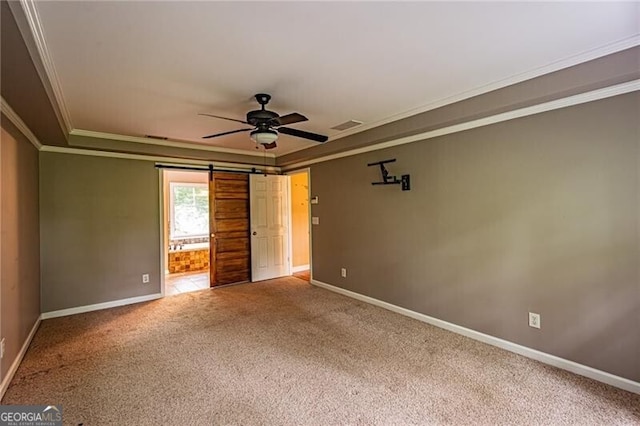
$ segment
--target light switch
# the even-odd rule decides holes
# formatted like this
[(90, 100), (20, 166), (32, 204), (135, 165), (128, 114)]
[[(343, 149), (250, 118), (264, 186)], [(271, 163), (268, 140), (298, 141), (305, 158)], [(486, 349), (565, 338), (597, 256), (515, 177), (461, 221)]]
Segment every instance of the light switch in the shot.
[(319, 197), (317, 196), (313, 197), (312, 197), (310, 201), (312, 205), (313, 204), (318, 204), (319, 202)]
[(312, 225), (319, 225), (319, 217), (312, 217)]

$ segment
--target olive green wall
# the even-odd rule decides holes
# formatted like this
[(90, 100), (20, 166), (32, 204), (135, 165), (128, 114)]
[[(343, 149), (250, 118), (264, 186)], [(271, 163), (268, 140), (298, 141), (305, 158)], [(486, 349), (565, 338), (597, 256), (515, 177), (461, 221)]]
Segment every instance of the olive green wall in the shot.
[(1, 255), (0, 272), (0, 325), (1, 337), (5, 339), (5, 356), (1, 359), (0, 378), (4, 378), (37, 321), (40, 314), (40, 278), (38, 196), (38, 150), (2, 115), (1, 125), (0, 150), (0, 248)]
[[(313, 275), (314, 279), (636, 381), (640, 381), (639, 181), (640, 93), (633, 93), (531, 116), (406, 145), (311, 165), (311, 196), (319, 196), (320, 204), (312, 206), (312, 215), (320, 217), (320, 225), (312, 226)], [(379, 169), (366, 166), (369, 162), (397, 158), (388, 168), (393, 175), (411, 174), (412, 190), (403, 192), (398, 185), (374, 186), (370, 183), (381, 179)], [(541, 314), (541, 330), (528, 327), (528, 311)], [(348, 278), (340, 278), (340, 267), (348, 268)]]
[[(42, 311), (47, 312), (140, 296), (160, 293), (160, 229), (159, 174), (153, 162), (46, 152), (40, 152), (40, 200), (42, 279)], [(150, 283), (142, 284), (142, 274), (150, 273)]]

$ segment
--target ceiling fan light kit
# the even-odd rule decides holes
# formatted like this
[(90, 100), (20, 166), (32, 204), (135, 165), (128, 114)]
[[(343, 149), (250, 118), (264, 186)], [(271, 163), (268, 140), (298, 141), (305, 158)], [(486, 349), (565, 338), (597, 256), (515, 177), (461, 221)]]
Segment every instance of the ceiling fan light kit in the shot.
[(250, 135), (251, 139), (258, 144), (267, 145), (277, 141), (278, 137), (278, 133), (276, 130), (268, 129), (258, 129), (251, 132)]
[(253, 126), (253, 128), (247, 128), (235, 130), (204, 136), (205, 139), (218, 137), (235, 133), (251, 131), (250, 136), (252, 140), (261, 145), (266, 149), (276, 148), (276, 143), (279, 133), (323, 143), (327, 141), (328, 137), (326, 136), (282, 126), (303, 122), (309, 120), (304, 115), (295, 112), (282, 116), (272, 111), (266, 110), (265, 105), (270, 101), (271, 96), (267, 94), (262, 93), (254, 95), (256, 100), (261, 106), (261, 109), (247, 112), (246, 121), (209, 114), (199, 114), (205, 116), (237, 122)]

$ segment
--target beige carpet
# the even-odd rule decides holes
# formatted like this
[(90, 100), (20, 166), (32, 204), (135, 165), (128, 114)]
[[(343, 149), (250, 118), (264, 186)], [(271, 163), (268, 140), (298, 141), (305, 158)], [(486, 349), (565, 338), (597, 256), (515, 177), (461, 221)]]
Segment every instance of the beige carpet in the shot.
[(295, 277), (184, 294), (147, 303), (44, 321), (2, 402), (6, 404), (62, 404), (65, 424), (103, 425), (310, 424), (316, 425), (469, 424), (577, 424), (640, 424), (640, 396), (577, 376), (390, 312), (312, 286)]

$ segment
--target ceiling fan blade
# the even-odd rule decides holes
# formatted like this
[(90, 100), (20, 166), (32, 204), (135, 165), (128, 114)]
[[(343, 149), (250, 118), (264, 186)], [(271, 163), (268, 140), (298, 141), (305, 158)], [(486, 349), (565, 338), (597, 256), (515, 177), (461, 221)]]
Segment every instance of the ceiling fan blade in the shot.
[(308, 121), (307, 117), (303, 116), (302, 114), (296, 113), (292, 113), (282, 116), (280, 116), (278, 120), (277, 120), (279, 124), (277, 124), (278, 126), (283, 125), (287, 125), (300, 122)]
[(323, 143), (327, 141), (328, 137), (326, 136), (304, 131), (285, 127), (278, 127), (278, 132), (289, 135), (311, 140), (317, 142)]
[(268, 144), (263, 144), (265, 150), (276, 148), (277, 146), (276, 142), (275, 141)]
[(235, 133), (244, 132), (254, 130), (251, 128), (247, 128), (249, 129), (242, 129), (225, 132), (221, 133), (204, 136), (203, 139), (205, 139), (217, 137)]
[(250, 124), (245, 121), (240, 120), (236, 119), (219, 116), (205, 113), (199, 113), (198, 115), (211, 117), (221, 119), (237, 122), (245, 124)]

